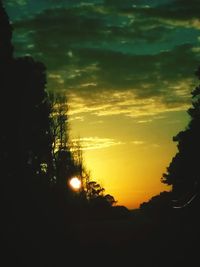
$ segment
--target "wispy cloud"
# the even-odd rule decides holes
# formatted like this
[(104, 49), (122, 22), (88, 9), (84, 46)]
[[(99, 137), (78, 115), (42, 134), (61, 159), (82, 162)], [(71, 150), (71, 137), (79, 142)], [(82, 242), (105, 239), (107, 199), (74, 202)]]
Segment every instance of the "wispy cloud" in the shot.
[(120, 145), (124, 144), (123, 142), (115, 140), (116, 139), (106, 138), (102, 138), (95, 136), (91, 136), (93, 137), (87, 137), (76, 139), (77, 138), (72, 139), (72, 142), (80, 142), (83, 151), (84, 150), (94, 150), (108, 148), (112, 146)]
[(137, 145), (142, 145), (146, 142), (139, 140), (135, 140), (131, 142), (132, 144)]
[(25, 6), (27, 4), (28, 0), (14, 0), (16, 1), (11, 0), (7, 0), (7, 4), (10, 6), (14, 6), (18, 5), (21, 6)]
[(141, 119), (143, 120), (138, 120), (137, 123), (142, 123), (140, 124), (146, 123), (148, 123), (152, 122), (152, 119)]
[(177, 84), (173, 86), (174, 95), (171, 95), (171, 100), (169, 95), (166, 95), (166, 99), (163, 99), (163, 96), (157, 96), (146, 98), (139, 98), (132, 90), (122, 91), (117, 93), (115, 92), (102, 92), (100, 96), (97, 93), (95, 99), (94, 94), (92, 98), (88, 97), (88, 98), (81, 97), (75, 94), (71, 94), (69, 99), (70, 105), (69, 114), (72, 116), (76, 116), (79, 114), (85, 114), (89, 113), (100, 117), (104, 116), (123, 115), (134, 118), (143, 118), (139, 120), (138, 119), (138, 123), (144, 123), (151, 122), (155, 115), (162, 115), (163, 113), (177, 111), (186, 110), (189, 106), (188, 96), (186, 88), (188, 84), (187, 84), (186, 80), (184, 86), (180, 87)]

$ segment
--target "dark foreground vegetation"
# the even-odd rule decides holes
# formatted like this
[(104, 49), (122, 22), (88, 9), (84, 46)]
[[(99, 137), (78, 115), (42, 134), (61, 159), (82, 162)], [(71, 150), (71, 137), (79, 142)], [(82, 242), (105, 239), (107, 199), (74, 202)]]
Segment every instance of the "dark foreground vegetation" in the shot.
[[(1, 172), (0, 186), (1, 204), (1, 266), (13, 266), (56, 267), (74, 265), (94, 266), (101, 264), (113, 266), (117, 264), (135, 266), (198, 266), (199, 260), (199, 193), (199, 158), (196, 153), (200, 152), (200, 105), (199, 100), (200, 86), (193, 91), (193, 107), (188, 111), (191, 119), (187, 129), (176, 136), (174, 140), (178, 142), (178, 151), (163, 177), (162, 181), (172, 186), (172, 192), (163, 192), (159, 195), (154, 197), (147, 203), (142, 203), (140, 209), (131, 211), (122, 206), (117, 206), (113, 196), (104, 194), (104, 189), (97, 183), (91, 179), (83, 163), (80, 143), (71, 144), (68, 134), (68, 127), (67, 106), (63, 96), (54, 95), (46, 92), (46, 75), (45, 66), (30, 57), (18, 58), (13, 58), (13, 49), (11, 41), (12, 29), (7, 16), (0, 1), (0, 86), (2, 94), (1, 103), (1, 123), (3, 127), (0, 136), (1, 148), (0, 152)], [(73, 176), (79, 177), (82, 185), (81, 189), (73, 192), (68, 183)], [(196, 74), (200, 78), (200, 68)]]

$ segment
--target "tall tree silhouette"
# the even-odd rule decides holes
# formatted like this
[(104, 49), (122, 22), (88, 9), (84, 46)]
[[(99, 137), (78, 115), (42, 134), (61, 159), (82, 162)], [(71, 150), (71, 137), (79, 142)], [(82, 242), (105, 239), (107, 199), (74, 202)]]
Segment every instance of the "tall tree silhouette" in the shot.
[[(188, 113), (190, 117), (190, 121), (186, 129), (178, 133), (173, 139), (177, 143), (178, 152), (172, 160), (168, 168), (167, 167), (167, 172), (163, 174), (162, 181), (164, 183), (172, 186), (172, 192), (176, 198), (180, 199), (180, 205), (184, 206), (192, 202), (193, 199), (198, 195), (200, 186), (199, 154), (200, 148), (200, 86), (199, 84), (192, 92), (192, 107), (188, 109)], [(196, 72), (198, 79), (200, 79), (200, 67)]]
[(44, 165), (50, 162), (50, 145), (49, 114), (50, 110), (49, 109), (47, 95), (45, 91), (46, 78), (45, 75), (45, 68), (43, 64), (39, 62), (35, 62), (31, 57), (18, 58), (18, 59), (13, 58), (13, 49), (11, 41), (12, 35), (12, 29), (5, 11), (0, 1), (0, 32), (1, 36), (0, 49), (0, 84), (6, 105), (1, 105), (2, 113), (2, 119), (3, 131), (1, 131), (1, 159), (4, 172), (4, 176), (19, 177), (11, 182), (18, 182), (24, 178), (29, 174), (37, 176), (44, 174)]
[[(35, 260), (38, 260), (42, 253), (47, 250), (48, 244), (49, 228), (47, 215), (48, 205), (47, 189), (50, 177), (51, 155), (51, 144), (49, 120), (49, 107), (45, 85), (46, 81), (45, 67), (42, 63), (34, 61), (31, 57), (17, 58), (13, 58), (13, 49), (11, 41), (12, 37), (12, 29), (1, 0), (0, 3), (0, 88), (2, 93), (1, 114), (1, 119), (2, 129), (0, 133), (0, 142), (1, 146), (0, 155), (1, 175), (0, 179), (1, 211), (1, 239), (5, 248), (5, 252), (12, 254), (16, 265), (18, 265), (17, 258), (20, 258), (20, 265), (29, 258), (33, 258), (33, 251), (35, 254)], [(20, 257), (20, 251), (23, 251), (23, 257)]]
[(72, 177), (77, 176), (81, 181), (83, 191), (87, 191), (87, 185), (89, 181), (89, 174), (86, 169), (83, 162), (83, 157), (81, 144), (80, 139), (70, 140), (69, 130), (68, 107), (68, 103), (67, 98), (64, 94), (54, 93), (49, 92), (49, 96), (51, 108), (51, 113), (50, 117), (52, 146), (52, 153), (54, 172), (54, 178), (51, 184), (54, 184), (62, 190), (66, 191), (69, 190), (69, 181)]
[(60, 206), (66, 205), (70, 198), (72, 198), (71, 192), (71, 188), (69, 186), (69, 179), (76, 175), (76, 168), (74, 159), (73, 154), (70, 148), (69, 135), (68, 110), (68, 105), (66, 96), (62, 94), (56, 93), (49, 93), (49, 94), (51, 115), (50, 113), (50, 124), (51, 146), (52, 161), (53, 171), (53, 178), (51, 182), (51, 186), (54, 190), (57, 196), (56, 198), (60, 199)]

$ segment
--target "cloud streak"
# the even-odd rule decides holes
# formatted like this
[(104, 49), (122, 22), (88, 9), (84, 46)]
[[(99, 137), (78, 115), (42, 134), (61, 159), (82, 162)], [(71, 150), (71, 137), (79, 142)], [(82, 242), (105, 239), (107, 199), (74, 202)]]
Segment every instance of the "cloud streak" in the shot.
[(72, 139), (72, 143), (74, 142), (76, 143), (77, 141), (80, 142), (81, 146), (81, 148), (83, 151), (86, 150), (92, 150), (103, 149), (118, 145), (120, 145), (124, 144), (124, 143), (120, 141), (116, 141), (115, 139), (107, 138), (102, 138), (95, 136), (91, 136), (93, 137), (87, 137), (76, 139), (77, 138)]
[[(189, 106), (189, 101), (181, 102), (172, 102), (167, 104), (163, 102), (162, 97), (149, 98), (145, 99), (136, 98), (129, 90), (125, 94), (124, 92), (117, 94), (105, 94), (103, 101), (103, 93), (101, 96), (102, 101), (99, 99), (93, 102), (92, 103), (92, 99), (84, 99), (79, 97), (73, 96), (70, 100), (70, 106), (69, 115), (73, 117), (81, 114), (91, 114), (95, 115), (99, 117), (109, 116), (122, 115), (134, 118), (148, 117), (152, 117), (158, 115), (168, 112), (181, 111), (185, 111)], [(140, 119), (139, 123), (144, 123), (148, 121)], [(109, 98), (106, 97), (109, 95)]]

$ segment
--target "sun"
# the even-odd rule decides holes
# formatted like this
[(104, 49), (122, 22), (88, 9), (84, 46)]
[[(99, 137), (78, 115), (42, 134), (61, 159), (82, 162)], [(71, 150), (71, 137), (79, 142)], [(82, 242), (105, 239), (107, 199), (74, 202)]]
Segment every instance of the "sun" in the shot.
[(70, 179), (69, 183), (72, 188), (72, 189), (77, 190), (79, 190), (81, 187), (81, 181), (76, 177), (74, 177)]

